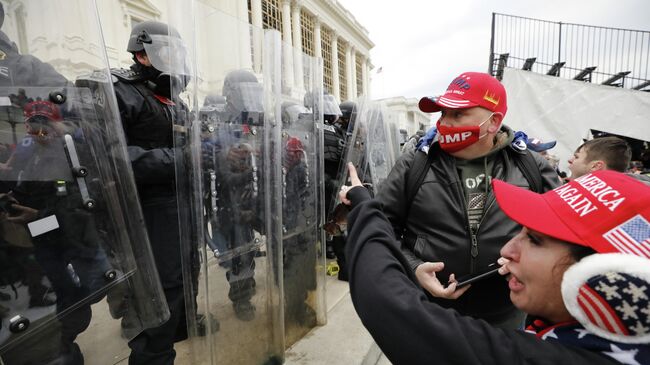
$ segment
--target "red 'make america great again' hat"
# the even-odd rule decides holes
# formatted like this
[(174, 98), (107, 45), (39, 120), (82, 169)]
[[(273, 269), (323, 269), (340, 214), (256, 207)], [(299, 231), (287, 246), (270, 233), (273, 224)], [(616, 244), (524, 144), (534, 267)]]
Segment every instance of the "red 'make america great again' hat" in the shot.
[(444, 108), (455, 109), (468, 108), (478, 106), (485, 108), (493, 112), (498, 112), (505, 115), (507, 110), (507, 96), (504, 86), (495, 78), (486, 73), (472, 72), (465, 72), (457, 77), (452, 81), (443, 95), (435, 97), (423, 97), (419, 102), (419, 107), (424, 113), (437, 112)]
[(496, 180), (492, 182), (498, 204), (507, 216), (524, 226), (536, 231), (561, 240), (590, 247), (599, 253), (610, 253), (617, 252), (650, 258), (650, 187), (631, 177), (615, 171), (598, 171), (580, 177), (568, 183), (543, 194), (539, 194)]

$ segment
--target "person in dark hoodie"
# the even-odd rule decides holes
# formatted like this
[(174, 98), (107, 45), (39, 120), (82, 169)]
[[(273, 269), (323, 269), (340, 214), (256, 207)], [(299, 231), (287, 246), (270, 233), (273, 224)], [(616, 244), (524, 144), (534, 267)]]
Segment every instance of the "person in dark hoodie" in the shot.
[[(440, 285), (431, 286), (428, 280), (436, 269), (442, 266), (442, 270), (438, 275), (443, 283), (456, 277), (482, 272), (499, 258), (499, 251), (504, 243), (519, 231), (519, 225), (507, 218), (496, 203), (489, 181), (495, 177), (539, 192), (548, 191), (559, 184), (556, 173), (544, 158), (526, 150), (525, 144), (515, 137), (515, 132), (502, 124), (508, 108), (505, 88), (498, 80), (485, 73), (465, 72), (453, 80), (444, 95), (433, 98), (425, 97), (420, 100), (419, 107), (423, 112), (442, 112), (436, 126), (436, 139), (402, 155), (389, 174), (377, 196), (402, 246), (416, 280), (435, 302), (457, 310), (461, 313), (484, 319), (491, 324), (505, 328), (516, 328), (522, 325), (523, 315), (509, 301), (507, 284), (497, 278), (491, 278), (475, 285), (470, 289), (448, 292)], [(419, 175), (418, 168), (422, 169), (423, 175)], [(538, 179), (531, 181), (533, 174)]]
[[(612, 171), (593, 172), (544, 194), (538, 194), (498, 180), (492, 181), (497, 202), (509, 217), (525, 227), (501, 249), (499, 274), (506, 276), (512, 302), (534, 319), (526, 331), (498, 329), (481, 320), (462, 315), (429, 300), (414, 282), (414, 275), (379, 201), (372, 199), (357, 177), (353, 166), (349, 168), (353, 187), (343, 187), (340, 192), (341, 200), (352, 207), (348, 220), (348, 247), (351, 298), (360, 318), (391, 363), (398, 364), (568, 364), (574, 365), (627, 364), (650, 364), (650, 206), (650, 187), (626, 175)], [(442, 285), (437, 277), (443, 266), (439, 261), (429, 279), (431, 285)], [(445, 294), (458, 292), (456, 280), (444, 288)]]

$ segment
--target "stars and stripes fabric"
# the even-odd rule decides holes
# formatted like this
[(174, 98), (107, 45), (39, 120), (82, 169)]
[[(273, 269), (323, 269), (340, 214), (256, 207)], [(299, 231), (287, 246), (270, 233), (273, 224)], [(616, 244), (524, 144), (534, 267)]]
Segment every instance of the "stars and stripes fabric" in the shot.
[(592, 277), (580, 287), (578, 294), (578, 304), (586, 315), (592, 324), (610, 333), (623, 336), (641, 336), (650, 334), (650, 289), (647, 282), (627, 273), (611, 272)]
[(643, 257), (650, 258), (650, 224), (642, 215), (637, 215), (607, 232), (602, 237), (610, 243), (621, 252), (635, 255)]
[(535, 320), (526, 330), (526, 332), (533, 333), (542, 340), (547, 341), (556, 341), (565, 346), (573, 346), (583, 348), (590, 351), (599, 352), (622, 364), (629, 365), (639, 365), (650, 364), (650, 345), (646, 344), (625, 344), (605, 339), (595, 335), (578, 323), (574, 322), (560, 324), (549, 326), (540, 320)]

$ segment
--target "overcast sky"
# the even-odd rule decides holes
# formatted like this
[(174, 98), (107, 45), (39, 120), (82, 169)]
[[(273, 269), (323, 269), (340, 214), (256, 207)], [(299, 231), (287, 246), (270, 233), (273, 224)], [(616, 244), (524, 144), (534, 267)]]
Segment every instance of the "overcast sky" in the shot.
[[(375, 67), (371, 74), (372, 99), (396, 96), (417, 97), (442, 94), (452, 78), (465, 71), (487, 71), (488, 66), (491, 23), (492, 12), (542, 19), (552, 21), (642, 30), (650, 30), (650, 0), (454, 0), (450, 1), (436, 0), (337, 0), (350, 11), (369, 32), (369, 37), (376, 45), (371, 51), (371, 61)], [(382, 72), (376, 72), (381, 66)]]

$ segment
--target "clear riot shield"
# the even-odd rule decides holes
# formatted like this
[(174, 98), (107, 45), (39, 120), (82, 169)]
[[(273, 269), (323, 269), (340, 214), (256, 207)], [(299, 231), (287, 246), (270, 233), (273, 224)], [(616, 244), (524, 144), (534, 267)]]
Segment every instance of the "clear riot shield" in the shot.
[(388, 108), (385, 108), (385, 114), (387, 121), (390, 142), (388, 143), (391, 148), (391, 153), (395, 160), (393, 163), (394, 164), (399, 157), (401, 153), (402, 139), (400, 132), (398, 116), (396, 112), (388, 110)]
[[(87, 49), (104, 49), (94, 3), (85, 1), (59, 1), (51, 2), (22, 1), (22, 11), (7, 13), (0, 35), (0, 161), (0, 364), (56, 364), (81, 363), (96, 364), (114, 363), (126, 358), (130, 351), (125, 343), (146, 328), (159, 326), (169, 316), (146, 235), (108, 71), (107, 60), (104, 51), (89, 53)], [(62, 26), (61, 20), (69, 17), (86, 20)], [(31, 55), (18, 50), (35, 50)]]
[[(382, 183), (388, 176), (396, 160), (396, 155), (398, 148), (394, 148), (390, 132), (388, 116), (382, 104), (378, 103), (368, 103), (361, 113), (359, 133), (366, 132), (366, 148), (365, 148), (367, 168), (366, 173), (366, 180), (371, 183), (372, 189), (375, 194), (379, 191)], [(365, 122), (366, 129), (362, 128)]]
[(183, 244), (185, 256), (198, 256), (199, 267), (194, 267), (192, 259), (184, 259), (184, 277), (189, 340), (176, 345), (178, 360), (194, 364), (251, 364), (278, 363), (282, 361), (284, 348), (282, 310), (282, 254), (281, 207), (282, 197), (280, 114), (280, 69), (279, 61), (263, 60), (263, 31), (212, 7), (210, 2), (196, 1), (194, 5), (196, 34), (197, 100), (193, 119), (186, 127), (189, 132), (184, 146), (185, 164), (180, 170), (192, 171), (193, 181), (190, 194), (178, 197), (185, 200), (192, 209)]
[[(282, 163), (282, 224), (284, 315), (286, 347), (290, 346), (306, 334), (311, 328), (325, 321), (324, 285), (325, 271), (324, 241), (322, 233), (323, 185), (322, 126), (322, 114), (313, 111), (323, 110), (321, 98), (311, 96), (322, 95), (322, 65), (320, 59), (307, 56), (297, 49), (292, 52), (283, 52), (282, 57), (290, 57), (295, 60), (294, 67), (302, 70), (297, 74), (298, 83), (294, 83), (293, 89), (285, 88), (281, 99), (282, 133), (281, 145)], [(265, 48), (268, 53), (281, 48), (268, 43)], [(288, 44), (283, 44), (284, 49), (291, 48)], [(283, 81), (286, 76), (286, 69), (282, 75)]]

